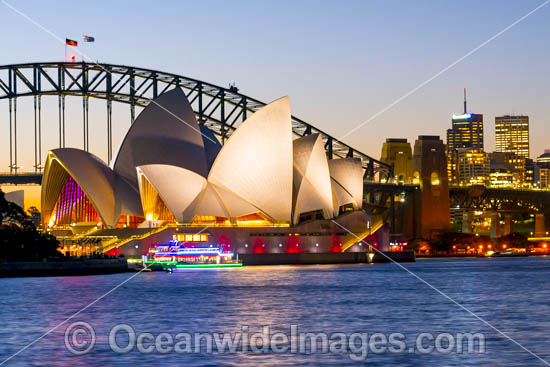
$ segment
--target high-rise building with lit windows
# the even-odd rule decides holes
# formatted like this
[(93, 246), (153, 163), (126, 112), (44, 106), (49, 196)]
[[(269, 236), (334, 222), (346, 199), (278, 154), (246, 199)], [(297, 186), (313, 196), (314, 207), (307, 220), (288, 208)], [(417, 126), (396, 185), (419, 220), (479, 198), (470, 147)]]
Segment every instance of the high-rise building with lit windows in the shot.
[(495, 127), (496, 149), (497, 152), (510, 152), (514, 153), (518, 156), (525, 158), (529, 158), (530, 153), (529, 144), (529, 116), (516, 116), (504, 115), (506, 116), (495, 117)]
[(460, 186), (481, 185), (485, 185), (488, 183), (490, 170), (490, 163), (488, 154), (479, 149), (460, 148), (457, 153), (458, 159), (458, 182)]
[(550, 149), (546, 149), (543, 154), (538, 157), (536, 163), (536, 181), (538, 182), (539, 188), (544, 189), (550, 189)]
[(479, 149), (483, 150), (484, 146), (483, 137), (483, 115), (479, 114), (463, 113), (465, 114), (453, 115), (452, 118), (452, 128), (447, 130), (447, 141), (448, 149), (453, 150), (463, 148)]
[(491, 174), (490, 185), (496, 187), (501, 187), (505, 186), (518, 188), (523, 187), (527, 187), (533, 184), (533, 170), (534, 170), (532, 162), (511, 152), (493, 152), (489, 154)]
[(459, 184), (458, 159), (458, 149), (471, 149), (483, 151), (484, 145), (483, 120), (483, 114), (467, 113), (466, 92), (466, 87), (464, 90), (464, 110), (462, 114), (456, 114), (452, 115), (452, 128), (447, 130), (447, 155), (449, 179), (451, 184)]

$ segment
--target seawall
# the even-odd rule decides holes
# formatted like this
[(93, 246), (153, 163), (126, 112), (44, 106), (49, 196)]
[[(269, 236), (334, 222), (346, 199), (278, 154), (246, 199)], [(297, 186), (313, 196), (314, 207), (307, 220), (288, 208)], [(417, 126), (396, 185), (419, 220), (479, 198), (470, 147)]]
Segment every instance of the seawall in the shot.
[[(391, 262), (384, 256), (377, 253), (371, 254), (364, 252), (346, 252), (342, 253), (283, 253), (261, 254), (239, 254), (239, 258), (243, 263), (243, 265), (283, 265), (300, 264), (304, 265), (319, 264), (354, 264), (352, 263)], [(386, 255), (396, 262), (415, 262), (414, 253), (410, 252), (385, 252)]]
[(372, 261), (374, 263), (380, 263), (399, 262), (397, 263), (404, 262), (415, 262), (416, 260), (415, 255), (413, 251), (405, 251), (401, 252), (385, 252), (381, 253), (375, 252)]
[(51, 276), (66, 276), (89, 275), (108, 274), (119, 273), (128, 271), (128, 265), (125, 258), (114, 258), (110, 259), (87, 259), (64, 261), (42, 262), (22, 262), (0, 263), (0, 277), (28, 277)]

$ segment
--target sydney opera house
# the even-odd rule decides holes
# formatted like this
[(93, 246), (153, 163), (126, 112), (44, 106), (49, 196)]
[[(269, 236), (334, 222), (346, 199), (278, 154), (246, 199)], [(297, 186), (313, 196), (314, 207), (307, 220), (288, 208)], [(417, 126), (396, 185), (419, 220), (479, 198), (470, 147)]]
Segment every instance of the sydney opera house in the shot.
[[(147, 252), (152, 242), (161, 243), (175, 237), (190, 243), (213, 244), (225, 246), (238, 253), (320, 252), (360, 251), (358, 238), (370, 240), (376, 245), (383, 231), (374, 232), (382, 226), (362, 209), (363, 185), (363, 168), (358, 158), (327, 159), (322, 138), (316, 134), (301, 137), (293, 136), (289, 98), (281, 98), (263, 107), (242, 123), (222, 145), (214, 133), (204, 126), (199, 126), (192, 108), (184, 93), (178, 88), (161, 95), (144, 109), (129, 129), (109, 166), (89, 152), (72, 148), (55, 149), (49, 152), (44, 174), (41, 197), (44, 226), (52, 231), (84, 229), (102, 240), (102, 248), (109, 253), (136, 256)], [(121, 241), (118, 233), (127, 233), (128, 240)]]

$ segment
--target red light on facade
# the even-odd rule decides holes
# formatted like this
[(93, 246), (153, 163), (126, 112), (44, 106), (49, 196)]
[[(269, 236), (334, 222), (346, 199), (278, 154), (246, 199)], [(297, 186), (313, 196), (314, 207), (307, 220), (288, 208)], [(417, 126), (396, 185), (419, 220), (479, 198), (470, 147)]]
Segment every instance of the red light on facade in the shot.
[(255, 253), (265, 253), (265, 243), (264, 243), (262, 238), (258, 237), (257, 236), (254, 240), (254, 244), (252, 246), (252, 252)]
[(301, 252), (300, 250), (300, 246), (297, 240), (296, 236), (290, 236), (287, 243), (286, 252), (289, 253), (297, 253)]

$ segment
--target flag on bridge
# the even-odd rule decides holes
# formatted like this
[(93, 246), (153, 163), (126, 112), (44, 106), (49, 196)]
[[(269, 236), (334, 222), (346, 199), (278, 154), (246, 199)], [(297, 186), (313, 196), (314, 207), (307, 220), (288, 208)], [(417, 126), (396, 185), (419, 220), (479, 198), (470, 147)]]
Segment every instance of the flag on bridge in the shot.
[(74, 40), (68, 39), (67, 37), (66, 41), (66, 45), (71, 46), (78, 46), (78, 42)]
[(84, 42), (95, 42), (95, 38), (91, 36), (85, 35), (83, 35), (83, 38)]

